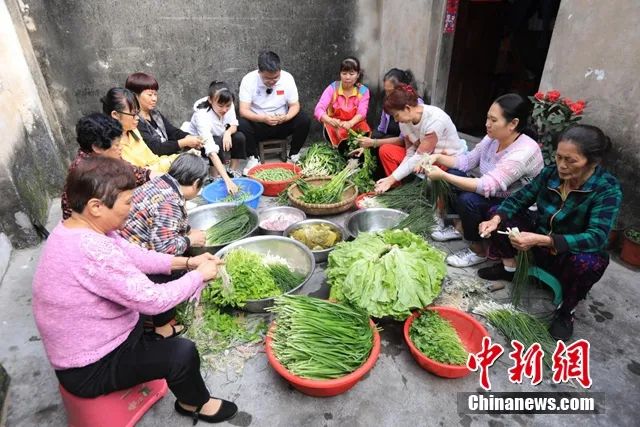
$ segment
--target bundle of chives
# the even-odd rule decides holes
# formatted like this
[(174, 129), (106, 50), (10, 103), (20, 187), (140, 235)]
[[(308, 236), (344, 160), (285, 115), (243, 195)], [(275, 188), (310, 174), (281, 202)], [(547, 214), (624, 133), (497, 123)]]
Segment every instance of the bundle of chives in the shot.
[(274, 354), (280, 363), (294, 375), (311, 379), (329, 379), (341, 377), (358, 369), (368, 358), (373, 345), (373, 331), (369, 323), (369, 317), (364, 311), (347, 306), (301, 295), (283, 295), (276, 298), (274, 306), (268, 309), (277, 315), (275, 332), (270, 332)]

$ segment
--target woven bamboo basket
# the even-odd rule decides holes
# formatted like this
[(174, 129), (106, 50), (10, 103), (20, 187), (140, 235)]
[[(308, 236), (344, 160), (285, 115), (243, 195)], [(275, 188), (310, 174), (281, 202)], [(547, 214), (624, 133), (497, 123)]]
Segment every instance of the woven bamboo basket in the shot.
[[(287, 192), (289, 200), (291, 205), (300, 209), (308, 214), (320, 216), (325, 215), (331, 215), (347, 211), (354, 205), (355, 200), (358, 195), (357, 189), (354, 184), (348, 183), (343, 192), (341, 201), (333, 204), (312, 204), (306, 203), (298, 199), (302, 193), (294, 182), (289, 188)], [(303, 179), (311, 185), (319, 186), (324, 184), (331, 180), (331, 177), (311, 177)]]

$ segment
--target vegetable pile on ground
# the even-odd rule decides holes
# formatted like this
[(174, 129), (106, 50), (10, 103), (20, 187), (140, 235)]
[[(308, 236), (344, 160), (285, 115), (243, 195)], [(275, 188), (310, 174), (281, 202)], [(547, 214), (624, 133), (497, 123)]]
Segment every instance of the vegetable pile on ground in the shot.
[(468, 358), (468, 353), (465, 349), (455, 329), (448, 320), (442, 317), (438, 312), (430, 310), (424, 310), (420, 316), (413, 321), (409, 332), (411, 340), (417, 349), (427, 357), (438, 362), (451, 365), (465, 365)]
[(446, 274), (445, 254), (429, 245), (420, 237), (406, 230), (387, 230), (374, 233), (361, 233), (355, 240), (338, 244), (330, 254), (326, 272), (328, 282), (331, 287), (331, 297), (339, 301), (347, 301), (365, 310), (374, 317), (390, 316), (400, 320), (405, 319), (411, 314), (411, 310), (429, 305), (440, 292), (442, 280)]
[(290, 180), (296, 177), (297, 175), (294, 171), (284, 168), (274, 168), (268, 169), (261, 170), (251, 175), (251, 177), (262, 181), (283, 181)]
[(326, 184), (318, 185), (313, 185), (301, 179), (297, 180), (296, 184), (301, 193), (299, 200), (309, 204), (330, 204), (339, 202), (347, 185), (347, 179), (356, 172), (355, 163), (350, 163), (341, 171), (330, 179)]
[(285, 296), (276, 298), (274, 306), (269, 309), (277, 315), (275, 330), (268, 332), (272, 339), (272, 349), (277, 359), (288, 371), (297, 376), (317, 380), (339, 378), (356, 370), (368, 359), (373, 345), (373, 333), (367, 313), (362, 310), (306, 296)]
[(336, 174), (344, 168), (346, 164), (345, 160), (338, 151), (334, 149), (328, 144), (323, 142), (319, 142), (312, 145), (301, 158), (299, 165), (302, 170), (302, 174), (306, 176), (331, 176)]
[(251, 194), (241, 189), (238, 193), (234, 194), (230, 194), (221, 200), (221, 202), (236, 202), (241, 203), (251, 198), (252, 196)]
[(290, 233), (290, 236), (296, 240), (299, 241), (312, 250), (324, 250), (332, 247), (342, 240), (341, 233), (334, 228), (327, 224), (319, 223), (321, 224), (310, 224), (304, 225)]
[(254, 300), (277, 296), (292, 289), (304, 281), (305, 276), (291, 268), (285, 259), (271, 254), (266, 255), (241, 248), (230, 250), (224, 257), (225, 264), (219, 270), (219, 277), (213, 281), (203, 290), (202, 299), (205, 303), (212, 303), (223, 306), (243, 307), (248, 300)]
[(524, 348), (528, 348), (535, 343), (539, 343), (544, 353), (544, 362), (550, 369), (552, 365), (551, 358), (555, 349), (556, 343), (549, 333), (546, 325), (542, 321), (528, 313), (522, 311), (510, 304), (500, 304), (493, 302), (485, 302), (474, 308), (473, 312), (486, 318), (490, 324), (500, 331), (507, 339), (508, 341), (517, 340), (523, 344)]
[(220, 245), (232, 242), (241, 238), (251, 231), (256, 224), (246, 205), (242, 204), (234, 208), (230, 216), (218, 222), (206, 230), (206, 246), (213, 246)]
[(287, 227), (304, 219), (302, 215), (291, 213), (279, 213), (268, 216), (260, 221), (260, 227), (266, 230), (277, 231), (284, 231)]

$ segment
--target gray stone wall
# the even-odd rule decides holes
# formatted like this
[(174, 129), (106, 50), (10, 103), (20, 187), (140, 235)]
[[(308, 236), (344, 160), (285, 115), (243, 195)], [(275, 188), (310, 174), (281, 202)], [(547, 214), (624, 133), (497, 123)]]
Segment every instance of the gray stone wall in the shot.
[(353, 54), (353, 33), (356, 17), (356, 1), (303, 1), (203, 0), (183, 1), (179, 0), (120, 2), (61, 0), (32, 0), (29, 15), (36, 30), (31, 32), (31, 38), (50, 91), (60, 109), (61, 120), (68, 142), (73, 145), (73, 125), (82, 114), (101, 110), (99, 99), (112, 86), (123, 86), (128, 74), (137, 71), (150, 72), (160, 81), (159, 108), (176, 125), (190, 118), (193, 102), (206, 94), (208, 85), (213, 79), (224, 80), (237, 92), (241, 78), (249, 71), (257, 68), (257, 55), (260, 50), (271, 49), (280, 55), (284, 69), (292, 73), (298, 85), (303, 109), (310, 114), (323, 88), (338, 75), (337, 67), (342, 56)]
[(600, 127), (612, 140), (614, 150), (605, 162), (605, 167), (617, 175), (622, 184), (624, 194), (623, 207), (619, 222), (624, 225), (640, 224), (637, 216), (640, 211), (640, 192), (636, 182), (640, 168), (640, 81), (637, 76), (640, 65), (640, 3), (636, 0), (620, 0), (613, 2), (604, 2), (596, 0), (562, 0), (557, 18), (541, 84), (541, 90), (557, 89), (572, 100), (583, 99), (589, 101), (582, 122)]

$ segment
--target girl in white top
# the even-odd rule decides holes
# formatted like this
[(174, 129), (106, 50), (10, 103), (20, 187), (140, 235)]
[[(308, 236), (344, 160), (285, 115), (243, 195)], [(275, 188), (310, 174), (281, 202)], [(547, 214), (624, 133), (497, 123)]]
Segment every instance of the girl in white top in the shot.
[(194, 112), (190, 122), (183, 124), (183, 130), (192, 134), (202, 136), (205, 140), (204, 146), (206, 155), (209, 156), (211, 152), (223, 154), (219, 156), (224, 159), (226, 153), (230, 154), (231, 160), (230, 164), (231, 174), (239, 176), (238, 165), (241, 160), (246, 158), (245, 143), (245, 137), (243, 133), (238, 131), (238, 122), (233, 101), (233, 95), (229, 89), (227, 83), (214, 81), (209, 85), (209, 95), (196, 101), (193, 108)]
[(430, 105), (423, 105), (418, 103), (418, 97), (412, 86), (400, 84), (386, 97), (383, 109), (399, 123), (404, 147), (399, 147), (388, 144), (380, 146), (379, 156), (382, 164), (388, 176), (376, 182), (375, 192), (380, 193), (385, 192), (395, 184), (411, 174), (424, 154), (429, 153), (452, 155), (458, 155), (467, 152), (466, 142), (458, 137), (457, 130), (450, 117), (441, 109)]

